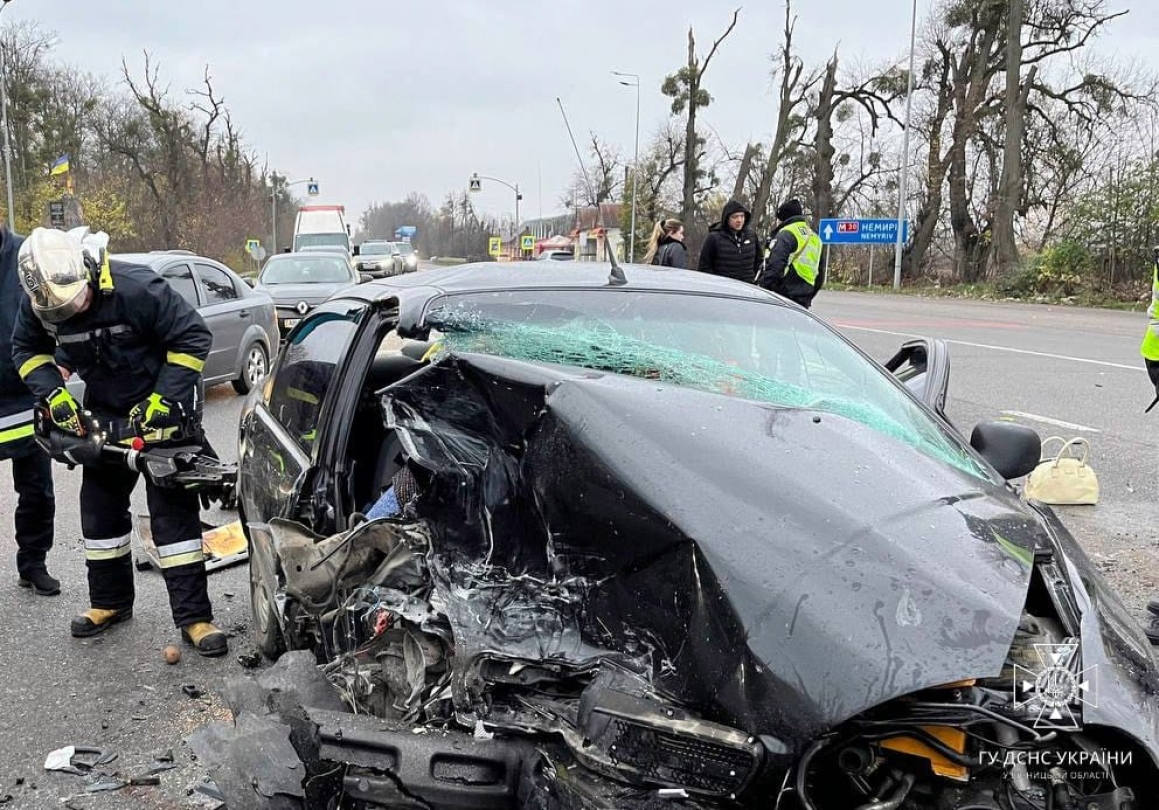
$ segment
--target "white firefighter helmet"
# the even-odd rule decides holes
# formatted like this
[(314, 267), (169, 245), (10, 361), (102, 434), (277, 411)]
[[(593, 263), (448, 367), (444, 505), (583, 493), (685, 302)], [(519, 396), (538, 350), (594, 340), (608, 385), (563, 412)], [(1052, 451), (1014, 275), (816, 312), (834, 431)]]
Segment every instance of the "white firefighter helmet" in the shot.
[(34, 229), (21, 246), (18, 257), (18, 276), (25, 293), (29, 296), (34, 312), (40, 319), (49, 323), (61, 323), (78, 313), (87, 301), (91, 264), (86, 261), (86, 252), (80, 237), (75, 233), (41, 227)]

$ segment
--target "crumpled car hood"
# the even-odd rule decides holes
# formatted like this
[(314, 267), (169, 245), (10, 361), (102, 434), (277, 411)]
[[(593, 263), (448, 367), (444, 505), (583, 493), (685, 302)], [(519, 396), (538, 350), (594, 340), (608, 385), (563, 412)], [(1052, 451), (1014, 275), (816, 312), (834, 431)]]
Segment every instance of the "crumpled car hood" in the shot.
[(417, 513), (441, 528), (433, 543), (433, 571), (457, 603), (448, 613), (457, 640), (457, 667), (482, 657), (543, 662), (583, 670), (603, 658), (646, 659), (654, 688), (704, 716), (757, 734), (774, 735), (794, 749), (866, 709), (914, 691), (968, 678), (998, 676), (1019, 622), (1028, 589), (1033, 549), (1050, 541), (1043, 527), (1005, 487), (969, 474), (890, 437), (838, 416), (788, 409), (632, 378), (475, 355), (451, 355), (384, 392), (383, 412), (423, 480)]

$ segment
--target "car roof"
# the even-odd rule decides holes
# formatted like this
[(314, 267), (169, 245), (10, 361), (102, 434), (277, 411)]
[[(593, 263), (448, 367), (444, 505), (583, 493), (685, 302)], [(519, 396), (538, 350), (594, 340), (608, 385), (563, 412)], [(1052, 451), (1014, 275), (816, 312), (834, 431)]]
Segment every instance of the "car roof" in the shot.
[[(428, 296), (441, 293), (481, 292), (529, 289), (590, 287), (596, 289), (607, 288), (611, 266), (605, 262), (560, 261), (547, 266), (531, 261), (508, 263), (487, 262), (452, 266), (367, 282), (347, 291), (342, 297), (374, 301), (409, 291)], [(621, 265), (628, 283), (619, 288), (725, 296), (769, 302), (780, 300), (777, 296), (755, 285), (700, 272), (634, 264)]]
[(349, 258), (345, 251), (339, 250), (302, 250), (293, 252), (276, 254), (269, 257), (266, 263), (275, 259), (292, 257), (295, 258), (337, 258), (345, 260)]

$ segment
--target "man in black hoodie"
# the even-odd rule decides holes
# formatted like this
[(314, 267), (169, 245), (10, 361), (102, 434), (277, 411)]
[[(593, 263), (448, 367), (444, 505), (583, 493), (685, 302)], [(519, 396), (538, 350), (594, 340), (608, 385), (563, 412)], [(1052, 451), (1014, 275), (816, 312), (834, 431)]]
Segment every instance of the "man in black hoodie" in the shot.
[(824, 281), (824, 269), (821, 265), (822, 244), (818, 235), (812, 230), (803, 214), (803, 207), (799, 200), (791, 199), (782, 204), (775, 213), (779, 224), (774, 236), (770, 254), (757, 283), (762, 287), (789, 299), (807, 309)]
[(719, 222), (712, 225), (700, 253), (698, 269), (704, 272), (751, 283), (755, 281), (760, 270), (763, 257), (759, 238), (748, 226), (752, 213), (735, 199), (725, 205)]

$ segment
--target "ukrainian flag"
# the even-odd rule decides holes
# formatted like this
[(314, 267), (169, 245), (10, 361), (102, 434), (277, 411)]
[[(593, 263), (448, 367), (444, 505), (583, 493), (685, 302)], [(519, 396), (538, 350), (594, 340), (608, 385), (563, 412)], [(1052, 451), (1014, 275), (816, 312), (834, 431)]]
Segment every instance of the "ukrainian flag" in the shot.
[(52, 165), (50, 172), (50, 176), (54, 176), (62, 174), (68, 173), (70, 169), (70, 154), (65, 154), (57, 159)]

